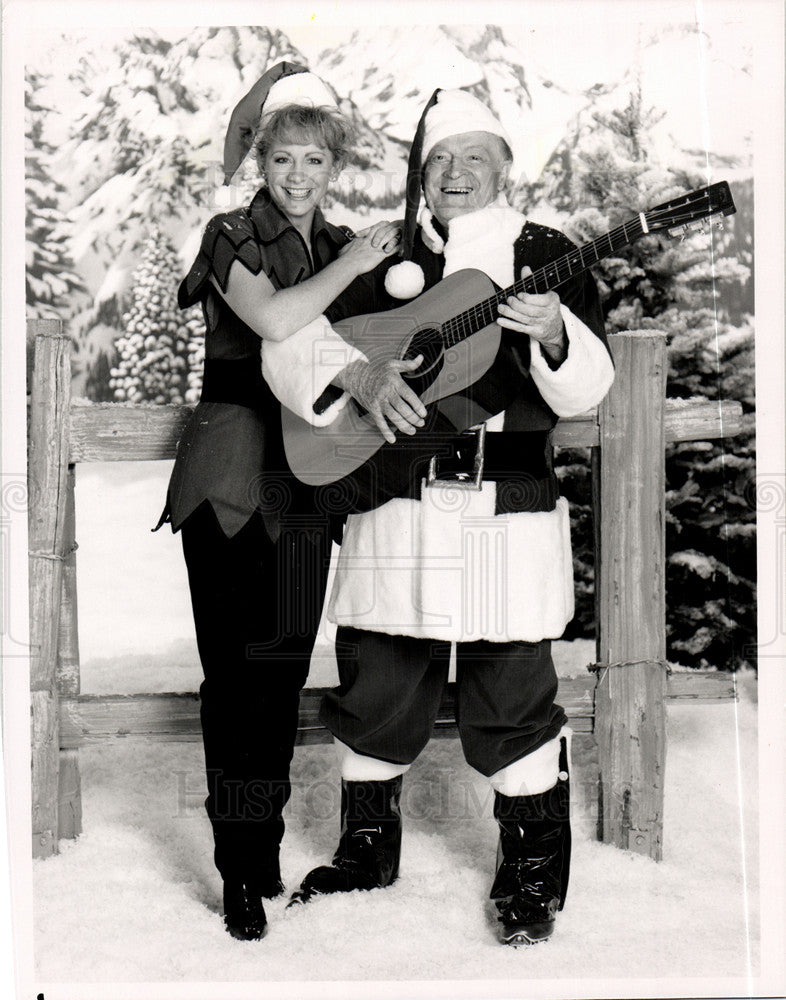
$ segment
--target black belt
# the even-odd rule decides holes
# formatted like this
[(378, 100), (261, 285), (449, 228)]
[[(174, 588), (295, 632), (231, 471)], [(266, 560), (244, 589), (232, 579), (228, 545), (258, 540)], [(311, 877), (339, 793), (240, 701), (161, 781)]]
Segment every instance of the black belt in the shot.
[(426, 478), (426, 486), (449, 486), (453, 488), (480, 490), (482, 482), (502, 482), (521, 479), (544, 479), (552, 474), (548, 431), (487, 431), (484, 423), (476, 427), (440, 441), (430, 461)]
[(270, 396), (270, 392), (262, 376), (260, 359), (257, 355), (239, 359), (205, 359), (201, 401), (227, 403), (253, 408), (258, 408), (264, 404)]

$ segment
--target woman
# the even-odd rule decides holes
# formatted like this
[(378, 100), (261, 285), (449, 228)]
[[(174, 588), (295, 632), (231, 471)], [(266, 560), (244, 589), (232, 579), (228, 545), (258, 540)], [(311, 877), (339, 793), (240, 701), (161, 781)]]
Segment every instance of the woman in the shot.
[[(398, 228), (382, 222), (355, 237), (327, 223), (318, 206), (343, 165), (351, 130), (321, 79), (286, 62), (270, 69), (233, 113), (224, 151), (228, 179), (250, 146), (257, 118), (256, 153), (265, 183), (249, 206), (214, 217), (206, 227), (199, 254), (178, 292), (182, 309), (201, 301), (206, 322), (205, 365), (201, 400), (180, 441), (164, 516), (182, 536), (204, 682), (200, 690), (208, 791), (206, 807), (213, 828), (216, 865), (223, 879), (225, 924), (230, 934), (243, 940), (261, 939), (267, 928), (262, 898), (280, 894), (279, 845), (285, 828), (281, 813), (290, 795), (289, 770), (297, 728), (299, 692), (305, 681), (324, 596), (330, 549), (329, 514), (316, 509), (313, 491), (297, 482), (287, 468), (282, 446), (280, 406), (261, 376), (260, 351), (262, 340), (282, 341), (325, 312), (333, 319), (371, 309), (361, 276), (372, 270), (397, 248)], [(421, 421), (408, 406), (418, 402), (397, 373), (416, 364), (392, 363), (380, 378), (357, 353), (347, 375), (355, 395), (373, 412), (395, 408), (398, 427), (412, 434)], [(345, 289), (344, 300), (327, 309)]]

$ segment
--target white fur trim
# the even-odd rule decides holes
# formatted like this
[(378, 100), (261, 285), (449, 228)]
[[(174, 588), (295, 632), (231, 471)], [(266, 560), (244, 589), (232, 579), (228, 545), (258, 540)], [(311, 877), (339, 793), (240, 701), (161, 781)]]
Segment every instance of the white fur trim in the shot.
[(336, 100), (324, 82), (316, 75), (309, 72), (291, 74), (279, 79), (270, 87), (262, 109), (262, 114), (267, 115), (280, 108), (291, 104), (308, 107), (318, 107), (337, 108)]
[(556, 371), (550, 368), (539, 343), (531, 339), (531, 375), (544, 400), (559, 417), (575, 416), (597, 405), (607, 393), (614, 379), (614, 368), (607, 349), (598, 337), (563, 304), (561, 310), (568, 341), (568, 355)]
[(444, 249), (445, 259), (444, 277), (464, 268), (477, 268), (483, 271), (499, 285), (506, 287), (514, 283), (513, 246), (527, 219), (509, 205), (502, 194), (495, 201), (482, 209), (453, 218), (448, 224), (448, 239)]
[(406, 764), (397, 764), (357, 753), (348, 746), (334, 737), (334, 744), (337, 754), (341, 777), (348, 781), (382, 781), (389, 780), (403, 774), (409, 769), (410, 765)]
[(487, 106), (467, 91), (459, 89), (446, 89), (439, 92), (436, 103), (429, 110), (426, 115), (424, 131), (421, 163), (425, 162), (430, 152), (437, 143), (451, 136), (480, 131), (500, 136), (512, 150), (512, 142), (509, 134)]
[(384, 284), (387, 291), (392, 297), (402, 299), (412, 299), (421, 293), (425, 284), (425, 276), (421, 267), (413, 261), (402, 261), (387, 270)]
[(567, 741), (568, 766), (570, 767), (572, 736), (572, 729), (564, 725), (557, 737), (543, 745), (536, 750), (491, 775), (489, 779), (490, 783), (495, 790), (506, 796), (534, 795), (543, 793), (554, 787), (559, 780), (568, 780), (568, 773), (559, 772), (560, 743), (563, 738)]
[(419, 221), (421, 228), (421, 235), (424, 243), (429, 250), (436, 254), (440, 254), (444, 252), (445, 242), (437, 232), (433, 225), (433, 215), (428, 207), (424, 205), (419, 215)]
[(325, 426), (331, 423), (350, 398), (346, 391), (324, 411), (318, 415), (314, 410), (314, 404), (341, 370), (356, 360), (367, 360), (364, 354), (343, 340), (334, 330), (323, 314), (282, 342), (262, 340), (262, 374), (279, 401), (293, 412), (315, 426)]
[(483, 639), (494, 641), (537, 641), (560, 636), (573, 615), (574, 599), (568, 502), (560, 497), (555, 511), (494, 515), (496, 484), (486, 482), (480, 492), (433, 488), (423, 490), (421, 501), (396, 499), (368, 513), (348, 517), (327, 615), (333, 623), (393, 634), (453, 641)]
[(491, 786), (497, 791), (506, 796), (529, 796), (542, 793), (554, 787), (558, 781), (559, 767), (560, 739), (556, 737), (525, 756), (491, 775), (489, 779)]

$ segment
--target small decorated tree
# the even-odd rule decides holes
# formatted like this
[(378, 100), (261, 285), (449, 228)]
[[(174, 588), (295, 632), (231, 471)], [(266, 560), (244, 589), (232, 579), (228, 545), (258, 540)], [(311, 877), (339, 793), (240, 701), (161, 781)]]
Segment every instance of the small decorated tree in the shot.
[(182, 267), (171, 241), (155, 226), (144, 247), (139, 265), (134, 273), (130, 308), (123, 317), (124, 333), (114, 341), (119, 361), (111, 370), (109, 383), (116, 401), (168, 403), (180, 404), (193, 397), (198, 384), (193, 375), (201, 361), (199, 357), (199, 337), (204, 344), (204, 332), (198, 307), (181, 313), (177, 305), (176, 294)]

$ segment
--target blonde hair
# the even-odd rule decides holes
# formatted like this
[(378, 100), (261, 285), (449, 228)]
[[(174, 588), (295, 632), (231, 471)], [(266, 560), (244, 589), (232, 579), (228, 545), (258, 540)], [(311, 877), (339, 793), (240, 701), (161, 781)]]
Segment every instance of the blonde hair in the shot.
[(330, 152), (336, 165), (340, 166), (345, 163), (355, 138), (355, 131), (351, 122), (342, 114), (334, 109), (290, 104), (276, 110), (262, 120), (254, 141), (258, 165), (262, 168), (266, 155), (274, 143), (285, 141), (297, 143), (311, 141)]

